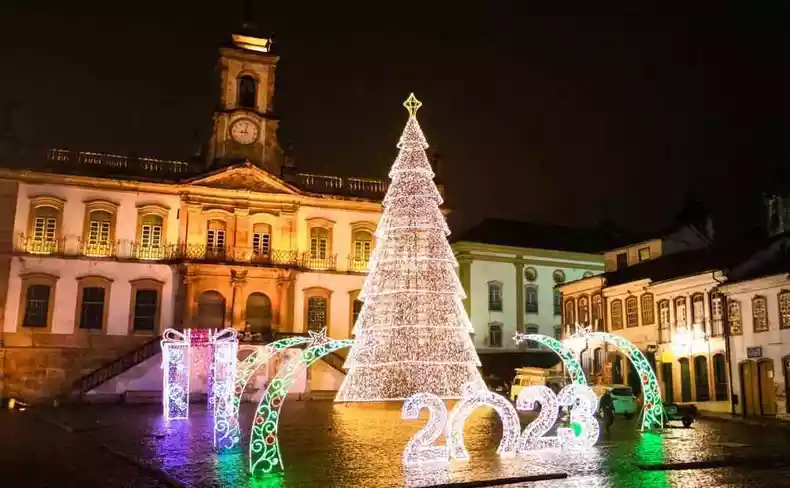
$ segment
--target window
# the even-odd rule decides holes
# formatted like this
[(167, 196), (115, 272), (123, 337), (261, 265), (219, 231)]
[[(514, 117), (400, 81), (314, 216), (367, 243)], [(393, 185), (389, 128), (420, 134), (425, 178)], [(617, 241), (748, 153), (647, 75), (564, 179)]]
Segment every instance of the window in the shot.
[(728, 299), (727, 303), (728, 315), (728, 323), (730, 330), (730, 335), (740, 335), (742, 332), (742, 319), (741, 315), (740, 302), (733, 300)]
[(141, 221), (139, 249), (138, 258), (143, 259), (154, 259), (163, 257), (162, 248), (163, 218), (158, 215), (149, 214), (144, 216)]
[(571, 331), (573, 327), (576, 323), (574, 298), (570, 298), (565, 301), (565, 312), (564, 317), (567, 330)]
[(603, 302), (601, 294), (595, 294), (592, 298), (592, 320), (596, 327), (596, 330), (602, 331), (604, 330), (603, 323)]
[(723, 297), (720, 295), (714, 295), (711, 300), (711, 307), (712, 324), (711, 336), (720, 336), (724, 334), (723, 325)]
[[(531, 324), (526, 327), (526, 333), (529, 334), (538, 334), (539, 332), (539, 327), (536, 325)], [(535, 341), (531, 340), (526, 343), (528, 348), (537, 348), (539, 347), (539, 343)]]
[(790, 328), (790, 291), (782, 290), (778, 295), (778, 300), (780, 323), (780, 328)]
[(554, 338), (558, 340), (561, 340), (562, 338), (562, 332), (561, 326), (554, 326)]
[(627, 267), (628, 263), (627, 253), (620, 253), (616, 255), (616, 269), (621, 269)]
[(636, 297), (631, 296), (626, 299), (625, 303), (626, 309), (626, 313), (627, 327), (638, 327), (638, 306)]
[(213, 290), (201, 292), (198, 298), (197, 309), (197, 323), (199, 328), (212, 328), (219, 329), (224, 328), (225, 324), (226, 301), (223, 295), (218, 292)]
[(709, 401), (710, 399), (708, 374), (707, 359), (705, 356), (698, 356), (694, 358), (694, 368), (696, 396), (696, 401)]
[(702, 325), (704, 331), (704, 297), (702, 293), (697, 293), (691, 296), (692, 316), (692, 325)]
[(47, 285), (32, 285), (26, 288), (25, 301), (25, 310), (22, 325), (24, 327), (47, 328), (49, 321), (50, 299), (51, 287)]
[(264, 293), (256, 292), (250, 294), (247, 299), (245, 310), (245, 321), (250, 333), (255, 334), (264, 334), (271, 330), (272, 322), (272, 304), (270, 298)]
[(646, 293), (641, 296), (641, 305), (642, 321), (642, 325), (651, 325), (655, 323), (655, 318), (654, 299), (652, 293)]
[(687, 318), (686, 311), (686, 297), (679, 297), (675, 299), (676, 323), (676, 328), (678, 329), (685, 328), (687, 323), (686, 322)]
[(768, 331), (769, 329), (766, 306), (766, 297), (758, 295), (752, 299), (753, 322), (754, 328), (754, 332), (761, 332)]
[(106, 256), (110, 254), (111, 230), (113, 215), (107, 211), (101, 210), (97, 210), (89, 213), (89, 218), (87, 238), (87, 245), (84, 251), (86, 255), (93, 256)]
[(219, 254), (224, 253), (226, 242), (226, 233), (225, 222), (221, 220), (215, 220), (213, 219), (208, 221), (206, 247), (207, 245), (207, 253), (212, 254)]
[(555, 289), (553, 293), (554, 307), (554, 316), (558, 316), (562, 314), (562, 296), (561, 291)]
[(329, 233), (327, 229), (318, 227), (313, 227), (310, 232), (310, 250), (311, 258), (323, 260), (327, 259), (329, 246)]
[(503, 311), (502, 296), (502, 284), (498, 282), (488, 282), (488, 305), (489, 311)]
[(611, 322), (612, 330), (619, 330), (623, 328), (623, 315), (622, 300), (616, 299), (612, 300), (611, 307)]
[(257, 95), (257, 80), (253, 77), (249, 75), (245, 75), (238, 78), (238, 107), (251, 108), (255, 109), (257, 105), (256, 101)]
[(723, 354), (715, 354), (713, 357), (713, 369), (714, 379), (715, 401), (724, 401), (728, 400), (728, 387), (726, 367), (725, 358)]
[(32, 241), (28, 243), (26, 251), (37, 253), (48, 253), (55, 252), (56, 246), (58, 223), (60, 212), (57, 208), (46, 206), (39, 206), (34, 209)]
[(662, 300), (658, 303), (659, 315), (659, 341), (662, 343), (666, 343), (670, 341), (670, 305), (669, 300)]
[(108, 296), (111, 282), (103, 278), (84, 278), (80, 280), (79, 293), (79, 313), (77, 322), (79, 329), (89, 331), (100, 331), (104, 329), (106, 325)]
[(252, 244), (254, 256), (263, 257), (269, 257), (271, 253), (271, 228), (268, 224), (258, 223), (253, 226), (253, 237)]
[(682, 358), (678, 360), (681, 372), (681, 402), (691, 402), (691, 386), (690, 367), (688, 358)]
[(579, 322), (583, 324), (589, 324), (589, 300), (587, 296), (580, 296), (578, 299), (578, 312)]
[(330, 329), (333, 325), (329, 321), (331, 314), (330, 308), (332, 291), (328, 289), (320, 287), (312, 287), (304, 290), (304, 326), (306, 331), (319, 331), (323, 328), (327, 328), (327, 335), (334, 335)]
[(536, 286), (532, 285), (525, 285), (525, 309), (527, 313), (538, 313), (538, 290)]
[(599, 374), (603, 373), (604, 357), (604, 352), (603, 348), (599, 347), (594, 349), (593, 360), (593, 374)]
[(553, 272), (553, 279), (556, 284), (560, 284), (565, 282), (566, 278), (565, 273), (561, 270), (558, 269)]
[(353, 301), (352, 318), (352, 320), (354, 324), (356, 323), (362, 310), (363, 304), (362, 300), (357, 299)]
[(138, 289), (134, 296), (134, 306), (133, 329), (136, 331), (152, 332), (156, 330), (158, 303), (158, 291), (154, 289)]
[(353, 246), (354, 252), (354, 261), (367, 263), (369, 261), (373, 246), (373, 236), (369, 231), (361, 230), (354, 232)]
[(489, 325), (489, 347), (502, 347), (502, 324), (494, 323)]
[(524, 272), (525, 274), (525, 278), (526, 280), (531, 282), (536, 281), (538, 275), (536, 269), (533, 267), (526, 267)]
[(638, 250), (638, 253), (639, 261), (642, 262), (650, 259), (651, 255), (649, 247), (643, 247)]

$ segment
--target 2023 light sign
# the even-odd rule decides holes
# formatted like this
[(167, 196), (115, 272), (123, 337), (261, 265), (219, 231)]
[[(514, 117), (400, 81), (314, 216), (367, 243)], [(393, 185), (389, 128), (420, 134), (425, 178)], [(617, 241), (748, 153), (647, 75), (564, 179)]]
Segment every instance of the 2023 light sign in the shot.
[[(506, 457), (544, 449), (584, 449), (592, 447), (597, 441), (599, 434), (598, 422), (593, 416), (598, 406), (598, 398), (587, 385), (572, 384), (563, 388), (558, 395), (545, 386), (532, 386), (524, 388), (519, 394), (515, 408), (505, 397), (470, 384), (465, 388), (463, 396), (449, 415), (443, 402), (435, 395), (424, 393), (416, 394), (406, 400), (402, 410), (402, 419), (418, 419), (421, 408), (427, 408), (429, 412), (428, 423), (409, 440), (403, 453), (403, 463), (408, 467), (422, 464), (447, 462), (451, 459), (469, 460), (463, 437), (463, 428), (466, 418), (477, 408), (487, 406), (496, 410), (503, 424), (503, 436), (497, 452), (500, 456)], [(556, 423), (560, 407), (569, 407), (571, 427), (558, 427), (556, 436), (544, 436)], [(517, 410), (532, 410), (540, 403), (541, 409), (537, 418), (521, 431)], [(443, 427), (447, 438), (447, 445), (433, 445), (442, 433)]]

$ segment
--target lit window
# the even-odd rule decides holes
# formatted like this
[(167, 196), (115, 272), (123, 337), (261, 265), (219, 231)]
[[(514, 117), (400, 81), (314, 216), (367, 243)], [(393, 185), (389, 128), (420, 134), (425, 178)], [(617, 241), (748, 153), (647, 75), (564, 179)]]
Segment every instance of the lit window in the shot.
[(310, 232), (310, 248), (311, 258), (316, 259), (327, 259), (328, 251), (329, 234), (327, 229), (319, 227), (313, 227)]
[(692, 296), (692, 319), (694, 325), (704, 325), (704, 296), (698, 293)]
[(790, 291), (783, 290), (778, 294), (778, 298), (780, 321), (780, 328), (790, 328)]
[(623, 315), (622, 300), (618, 299), (612, 301), (611, 306), (611, 320), (612, 330), (619, 330), (623, 328)]
[(659, 338), (662, 343), (669, 342), (670, 336), (670, 305), (669, 300), (661, 300), (658, 305), (659, 311)]
[(158, 215), (150, 214), (143, 216), (140, 231), (140, 249), (138, 257), (143, 259), (162, 258), (162, 236), (163, 218)]
[(265, 224), (256, 224), (253, 229), (253, 254), (257, 256), (266, 257), (270, 256), (271, 250), (271, 229), (269, 225)]
[(645, 261), (650, 259), (651, 255), (650, 248), (648, 247), (643, 247), (638, 250), (638, 254), (639, 260), (640, 262)]
[(655, 315), (653, 295), (651, 293), (647, 293), (641, 296), (641, 300), (642, 322), (643, 325), (650, 325), (654, 324), (655, 319)]
[(598, 329), (603, 330), (602, 324), (603, 312), (603, 302), (601, 294), (597, 294), (592, 296), (592, 319), (595, 324), (598, 324)]
[(111, 221), (113, 216), (109, 212), (100, 210), (90, 212), (87, 243), (86, 254), (95, 256), (96, 255), (105, 256), (110, 254), (110, 243)]
[(631, 297), (627, 298), (625, 303), (626, 307), (626, 313), (627, 327), (638, 327), (638, 306), (636, 297)]
[(579, 322), (583, 324), (589, 324), (589, 301), (587, 296), (581, 296), (578, 300), (578, 310)]
[(354, 240), (353, 244), (354, 254), (354, 260), (360, 262), (365, 262), (369, 261), (373, 246), (373, 241), (372, 234), (368, 231), (361, 230), (354, 233)]
[(206, 244), (208, 253), (220, 253), (224, 252), (226, 240), (225, 235), (226, 231), (224, 222), (219, 220), (210, 220), (208, 223)]
[(740, 302), (733, 300), (728, 300), (727, 304), (728, 312), (728, 321), (731, 335), (740, 335), (742, 332), (742, 318), (741, 313)]
[(686, 297), (680, 297), (675, 300), (676, 324), (676, 328), (685, 328), (686, 326), (687, 315), (686, 312)]
[(572, 328), (576, 323), (575, 312), (575, 304), (573, 299), (569, 297), (565, 302), (564, 306), (565, 310), (564, 314), (565, 324), (570, 332)]
[(318, 296), (312, 296), (308, 298), (307, 321), (307, 325), (308, 331), (319, 331), (327, 326), (326, 320), (327, 302), (326, 298)]
[(762, 296), (755, 296), (752, 300), (754, 332), (761, 332), (768, 331), (769, 329), (766, 306), (766, 299)]
[(490, 282), (488, 285), (488, 302), (490, 311), (503, 311), (502, 294), (502, 284), (495, 282)]
[(57, 223), (59, 212), (57, 208), (46, 206), (40, 206), (35, 208), (34, 212), (32, 240), (28, 245), (27, 251), (37, 253), (50, 253), (56, 251), (57, 227)]

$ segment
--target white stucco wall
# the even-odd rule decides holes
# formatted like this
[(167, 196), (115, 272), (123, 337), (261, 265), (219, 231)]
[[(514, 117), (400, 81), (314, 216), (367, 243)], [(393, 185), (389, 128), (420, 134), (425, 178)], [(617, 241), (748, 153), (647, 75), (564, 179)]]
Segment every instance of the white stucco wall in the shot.
[(149, 263), (127, 262), (119, 262), (112, 260), (96, 260), (68, 259), (48, 257), (25, 257), (12, 258), (4, 320), (4, 332), (17, 332), (20, 313), (21, 276), (30, 273), (45, 273), (59, 277), (54, 292), (54, 312), (52, 322), (52, 334), (70, 334), (74, 332), (77, 312), (78, 278), (86, 276), (99, 276), (112, 280), (109, 298), (109, 305), (106, 334), (111, 335), (127, 335), (130, 327), (131, 287), (130, 281), (141, 279), (152, 279), (164, 282), (161, 299), (160, 332), (172, 326), (173, 318), (173, 278), (171, 266)]
[(353, 255), (352, 242), (352, 223), (367, 222), (377, 226), (381, 214), (376, 212), (366, 212), (305, 206), (301, 206), (296, 215), (297, 226), (295, 248), (302, 252), (310, 252), (309, 219), (322, 218), (333, 222), (332, 231), (332, 248), (331, 253), (337, 256), (337, 269), (344, 272), (347, 268), (348, 258)]
[[(475, 331), (475, 346), (481, 350), (514, 350), (519, 347), (513, 339), (517, 331), (517, 267), (513, 263), (484, 260), (474, 258), (470, 265), (471, 309), (470, 315)], [(585, 272), (601, 273), (602, 257), (590, 262), (574, 261), (559, 261), (549, 264), (535, 259), (531, 261), (529, 256), (521, 256), (526, 262), (524, 268), (534, 268), (538, 274), (534, 281), (524, 280), (524, 285), (536, 285), (538, 293), (538, 313), (527, 313), (524, 306), (524, 327), (537, 326), (539, 333), (554, 337), (556, 328), (561, 325), (561, 315), (554, 313), (554, 283), (553, 274), (555, 270), (561, 270), (565, 275), (566, 282), (581, 279)], [(503, 283), (503, 308), (502, 312), (488, 311), (488, 284), (491, 280)], [(502, 347), (492, 347), (488, 346), (489, 323), (500, 322), (503, 328)]]

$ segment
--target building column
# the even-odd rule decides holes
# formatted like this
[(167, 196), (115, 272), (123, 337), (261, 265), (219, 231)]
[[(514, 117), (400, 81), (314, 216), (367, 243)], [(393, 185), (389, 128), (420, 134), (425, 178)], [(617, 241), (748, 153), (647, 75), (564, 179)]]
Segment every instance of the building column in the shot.
[(205, 241), (203, 221), (204, 220), (201, 214), (202, 210), (202, 205), (198, 204), (187, 204), (187, 212), (186, 233), (182, 236), (183, 244), (192, 245), (204, 245)]
[(515, 262), (516, 278), (516, 289), (517, 311), (516, 324), (517, 332), (524, 332), (524, 326), (525, 306), (524, 301), (524, 262)]
[(466, 296), (467, 297), (462, 301), (467, 314), (471, 321), (471, 301), (472, 297), (471, 282), (471, 266), (472, 260), (468, 253), (462, 252), (457, 255), (457, 260), (459, 264), (459, 278)]
[[(294, 290), (294, 282), (290, 279), (277, 280), (277, 295), (274, 313), (279, 331), (295, 332), (295, 328), (293, 322), (293, 312), (294, 302), (293, 298)], [(327, 316), (327, 320), (331, 319)]]
[(230, 282), (232, 289), (231, 309), (230, 318), (230, 324), (226, 318), (226, 322), (225, 326), (233, 328), (237, 330), (245, 330), (246, 326), (243, 313), (245, 304), (244, 288), (247, 283), (247, 270), (239, 271), (231, 270), (230, 278)]
[(235, 224), (234, 222), (235, 231), (232, 235), (233, 239), (230, 243), (233, 247), (234, 258), (237, 259), (247, 261), (252, 258), (252, 254), (249, 221), (249, 208), (236, 208), (234, 210)]

